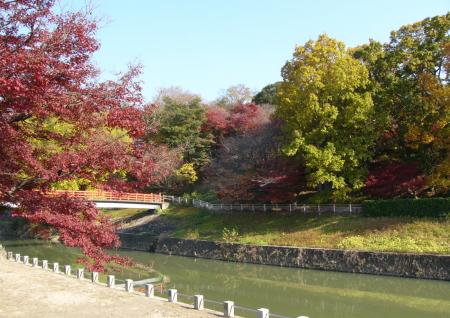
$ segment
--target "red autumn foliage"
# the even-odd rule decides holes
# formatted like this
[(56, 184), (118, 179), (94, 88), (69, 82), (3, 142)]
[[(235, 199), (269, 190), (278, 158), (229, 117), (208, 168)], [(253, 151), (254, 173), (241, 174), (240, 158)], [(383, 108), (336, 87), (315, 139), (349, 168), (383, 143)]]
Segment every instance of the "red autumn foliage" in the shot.
[(294, 202), (297, 194), (306, 188), (306, 183), (305, 172), (297, 166), (287, 163), (284, 166), (282, 162), (287, 160), (279, 158), (275, 164), (277, 167), (272, 170), (261, 169), (257, 171), (249, 171), (245, 174), (241, 176), (235, 176), (234, 183), (222, 188), (218, 195), (221, 201), (233, 203), (240, 202), (256, 202), (279, 203)]
[[(79, 247), (88, 258), (84, 260), (91, 269), (101, 270), (107, 262), (124, 260), (107, 254), (103, 249), (120, 245), (113, 225), (91, 203), (65, 197), (58, 198), (45, 196), (45, 192), (55, 183), (75, 179), (84, 178), (98, 188), (125, 190), (138, 189), (159, 181), (168, 175), (171, 169), (169, 152), (164, 148), (156, 148), (139, 141), (144, 134), (145, 126), (142, 116), (152, 110), (143, 109), (139, 83), (135, 80), (140, 68), (132, 68), (116, 81), (100, 82), (97, 77), (98, 72), (91, 62), (92, 54), (100, 47), (94, 37), (97, 27), (89, 12), (79, 13), (54, 14), (52, 10), (53, 0), (22, 0), (10, 1), (0, 0), (0, 127), (0, 202), (9, 202), (18, 205), (13, 214), (41, 225), (40, 233), (58, 232), (62, 244)], [(68, 125), (72, 128), (68, 134), (48, 127), (49, 118)], [(135, 139), (132, 143), (124, 141), (122, 137), (109, 133), (111, 128), (122, 128)], [(127, 171), (127, 180), (123, 180), (118, 172)], [(51, 141), (50, 147), (37, 146)], [(59, 150), (51, 151), (52, 147)]]
[(230, 110), (229, 126), (234, 132), (239, 133), (244, 133), (252, 131), (260, 127), (264, 124), (268, 122), (268, 116), (261, 107), (253, 103), (248, 104), (240, 104), (233, 106)]
[(366, 193), (373, 197), (382, 198), (413, 196), (417, 196), (424, 192), (426, 188), (426, 184), (425, 175), (420, 172), (416, 164), (410, 163), (411, 164), (403, 163), (392, 163), (386, 166), (378, 167), (370, 171), (365, 184), (366, 185), (365, 189)]
[(304, 171), (297, 162), (284, 157), (280, 153), (280, 128), (278, 124), (273, 122), (268, 122), (253, 130), (249, 130), (245, 133), (225, 138), (223, 142), (223, 146), (219, 149), (216, 157), (204, 171), (205, 182), (206, 186), (216, 192), (223, 202), (292, 202), (296, 194), (306, 188)]
[(269, 120), (269, 115), (258, 105), (252, 103), (250, 104), (238, 104), (232, 107), (228, 110), (222, 107), (216, 106), (209, 108), (206, 113), (207, 120), (203, 128), (213, 133), (216, 137), (216, 141), (220, 142), (225, 137), (238, 134), (242, 134), (253, 131), (267, 123)]
[(215, 106), (208, 108), (208, 109), (206, 113), (207, 121), (204, 128), (213, 131), (219, 131), (227, 133), (229, 128), (229, 113), (222, 107)]

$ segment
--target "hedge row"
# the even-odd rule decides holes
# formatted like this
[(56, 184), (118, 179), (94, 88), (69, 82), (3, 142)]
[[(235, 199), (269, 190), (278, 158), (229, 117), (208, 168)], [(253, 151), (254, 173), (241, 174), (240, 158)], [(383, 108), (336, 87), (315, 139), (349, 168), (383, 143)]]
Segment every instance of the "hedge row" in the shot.
[(402, 216), (425, 217), (440, 217), (450, 215), (450, 198), (428, 198), (424, 199), (403, 199), (381, 200), (365, 201), (363, 204), (362, 214), (365, 216), (379, 217), (380, 216)]

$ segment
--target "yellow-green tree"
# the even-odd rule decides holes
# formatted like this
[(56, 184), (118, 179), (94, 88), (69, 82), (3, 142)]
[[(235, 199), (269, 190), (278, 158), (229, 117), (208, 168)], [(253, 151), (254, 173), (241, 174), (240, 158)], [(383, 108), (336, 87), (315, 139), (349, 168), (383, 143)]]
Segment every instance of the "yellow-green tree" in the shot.
[(276, 109), (276, 116), (283, 121), (286, 135), (285, 153), (290, 156), (298, 156), (304, 163), (309, 173), (309, 185), (314, 187), (326, 184), (331, 186), (336, 197), (344, 198), (349, 191), (362, 187), (366, 173), (365, 164), (371, 157), (371, 149), (376, 138), (372, 97), (367, 88), (369, 81), (367, 68), (352, 56), (343, 43), (322, 34), (317, 41), (308, 41), (305, 45), (296, 47), (292, 59), (286, 63), (282, 70), (283, 81), (278, 90), (279, 104)]

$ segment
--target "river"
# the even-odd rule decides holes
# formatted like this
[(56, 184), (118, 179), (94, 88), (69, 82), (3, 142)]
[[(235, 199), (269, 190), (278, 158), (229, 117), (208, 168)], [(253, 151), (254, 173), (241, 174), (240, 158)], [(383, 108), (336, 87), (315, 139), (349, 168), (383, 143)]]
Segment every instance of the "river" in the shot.
[[(249, 264), (244, 264), (191, 258), (122, 250), (119, 254), (130, 257), (137, 263), (147, 265), (166, 276), (169, 281), (168, 287), (177, 288), (179, 292), (186, 295), (203, 294), (205, 298), (217, 301), (232, 300), (239, 306), (251, 308), (269, 308), (272, 313), (289, 317), (307, 316), (311, 318), (420, 318), (450, 317), (450, 282), (425, 280), (308, 270)], [(73, 264), (80, 253), (75, 249), (70, 249), (58, 244), (53, 244), (32, 240), (20, 241), (0, 241), (6, 249), (32, 257), (44, 258), (64, 264)], [(146, 278), (146, 272), (129, 272), (134, 280)], [(244, 310), (237, 310), (237, 314), (249, 317), (255, 317), (256, 313)], [(188, 297), (180, 296), (179, 301), (191, 302)], [(207, 303), (212, 309), (220, 309), (221, 306)]]

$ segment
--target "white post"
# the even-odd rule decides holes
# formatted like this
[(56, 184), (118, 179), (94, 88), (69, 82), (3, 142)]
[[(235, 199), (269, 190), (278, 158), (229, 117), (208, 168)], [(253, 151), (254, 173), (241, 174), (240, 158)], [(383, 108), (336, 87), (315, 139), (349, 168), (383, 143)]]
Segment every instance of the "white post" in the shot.
[(16, 262), (20, 262), (20, 254), (16, 253), (15, 256), (15, 260)]
[(257, 318), (267, 318), (271, 317), (269, 315), (269, 309), (263, 308), (259, 308), (261, 309), (257, 309)]
[(145, 296), (149, 298), (153, 298), (154, 296), (154, 285), (152, 284), (145, 284)]
[(65, 275), (70, 276), (71, 274), (71, 266), (69, 265), (65, 265), (64, 267), (64, 271)]
[(292, 212), (292, 206), (293, 205), (289, 204), (289, 212)]
[(199, 310), (203, 310), (204, 308), (204, 296), (202, 295), (194, 295), (194, 309)]
[(335, 216), (336, 213), (336, 205), (334, 202), (333, 207), (333, 212)]
[(266, 212), (266, 204), (264, 204), (263, 207), (264, 212)]
[(132, 292), (133, 290), (133, 280), (129, 279), (126, 279), (125, 284), (125, 290), (128, 292)]
[(11, 252), (7, 252), (7, 259), (11, 260), (12, 258), (13, 260), (13, 253)]
[(108, 275), (107, 278), (107, 286), (110, 288), (114, 288), (115, 286), (115, 276), (113, 275)]
[(174, 303), (178, 302), (177, 301), (177, 289), (169, 289), (168, 292), (168, 301)]
[(56, 261), (54, 264), (53, 262), (53, 272), (58, 273), (59, 273), (59, 265)]
[(352, 213), (352, 204), (351, 203), (349, 204), (350, 216)]
[(34, 257), (33, 259), (32, 257), (32, 266), (34, 267), (38, 267), (38, 258)]
[(234, 312), (234, 302), (232, 301), (225, 301), (224, 304), (224, 317), (235, 317)]
[(23, 262), (25, 265), (29, 265), (29, 256), (24, 256), (23, 258)]
[(307, 205), (303, 204), (303, 212), (306, 213), (306, 206)]
[(91, 282), (94, 283), (98, 283), (99, 275), (99, 273), (97, 272), (92, 272), (91, 275)]
[(76, 272), (76, 275), (77, 279), (82, 280), (84, 279), (84, 269), (82, 268), (78, 268)]
[(42, 263), (42, 269), (47, 270), (48, 270), (48, 261), (47, 260), (43, 260)]

